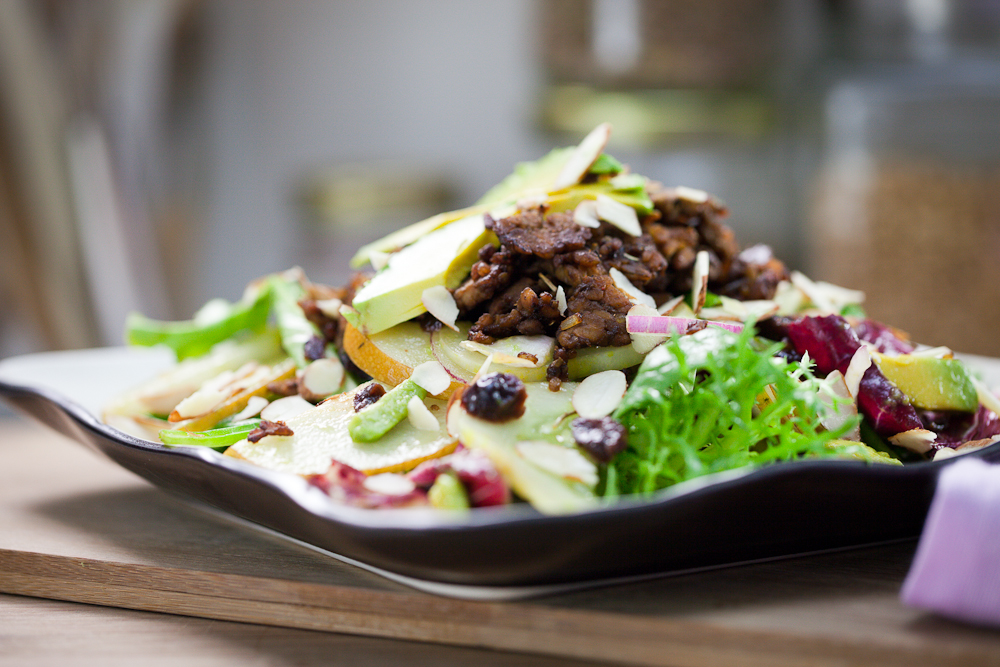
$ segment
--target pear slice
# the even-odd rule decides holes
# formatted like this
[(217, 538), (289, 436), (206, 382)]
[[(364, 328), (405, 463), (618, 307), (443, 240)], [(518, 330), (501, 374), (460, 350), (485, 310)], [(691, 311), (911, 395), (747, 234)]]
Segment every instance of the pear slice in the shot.
[[(569, 433), (569, 416), (573, 411), (571, 400), (576, 384), (564, 382), (559, 392), (550, 392), (547, 383), (525, 383), (528, 394), (525, 412), (521, 418), (498, 423), (486, 421), (470, 415), (463, 407), (461, 401), (452, 401), (448, 414), (448, 428), (467, 448), (479, 450), (486, 454), (518, 495), (527, 500), (539, 511), (546, 514), (563, 514), (583, 511), (594, 507), (597, 503), (592, 485), (580, 480), (596, 481), (596, 467), (578, 451)], [(557, 470), (568, 466), (552, 466), (554, 459), (572, 458), (576, 464), (590, 465), (592, 474), (580, 475), (579, 465), (571, 466), (574, 470)], [(552, 457), (551, 448), (566, 448), (565, 456)]]
[(356, 390), (334, 396), (314, 408), (288, 418), (285, 423), (294, 431), (292, 436), (265, 436), (255, 443), (244, 440), (233, 445), (226, 451), (226, 455), (245, 460), (268, 469), (302, 475), (326, 473), (332, 459), (370, 474), (406, 471), (425, 460), (452, 452), (456, 442), (445, 430), (446, 401), (426, 398), (430, 413), (439, 424), (436, 430), (417, 429), (405, 419), (377, 441), (369, 443), (358, 443), (352, 440), (348, 430), (348, 423), (355, 414), (353, 402)]
[(473, 215), (454, 222), (429, 233), (391, 256), (386, 267), (365, 284), (354, 297), (351, 308), (346, 308), (342, 311), (349, 322), (366, 335), (376, 334), (427, 311), (421, 299), (426, 289), (437, 286), (453, 289), (466, 277), (482, 246), (488, 243), (498, 244), (496, 236), (484, 227), (483, 215)]

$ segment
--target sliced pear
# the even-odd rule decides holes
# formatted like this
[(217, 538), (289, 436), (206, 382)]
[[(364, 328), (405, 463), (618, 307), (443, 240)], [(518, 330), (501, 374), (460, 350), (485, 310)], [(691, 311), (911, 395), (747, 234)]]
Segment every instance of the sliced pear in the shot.
[(594, 475), (581, 475), (578, 465), (564, 477), (554, 472), (551, 453), (547, 451), (543, 461), (533, 462), (531, 456), (540, 448), (535, 444), (519, 447), (518, 444), (541, 442), (570, 449), (577, 463), (586, 461), (573, 442), (568, 428), (569, 416), (573, 411), (571, 400), (576, 384), (565, 382), (559, 392), (550, 392), (547, 383), (525, 383), (528, 394), (525, 412), (521, 418), (499, 423), (489, 422), (472, 416), (464, 410), (460, 401), (454, 401), (449, 409), (448, 427), (467, 448), (483, 450), (518, 495), (527, 500), (539, 511), (548, 514), (562, 514), (583, 511), (591, 508), (597, 503), (592, 485), (580, 482), (581, 478), (592, 481), (596, 479), (596, 469)]
[[(394, 386), (410, 378), (416, 368), (424, 363), (437, 360), (431, 348), (431, 334), (425, 331), (415, 322), (405, 322), (367, 338), (351, 325), (346, 326), (343, 341), (343, 350), (360, 369), (380, 382)], [(452, 376), (451, 385), (440, 396), (445, 398), (471, 378), (471, 374), (456, 377), (454, 370), (443, 364)]]
[(521, 350), (518, 345), (519, 341), (525, 337), (515, 336), (499, 340), (495, 344), (472, 350), (464, 344), (468, 342), (468, 332), (471, 325), (467, 322), (458, 322), (458, 331), (443, 328), (433, 334), (431, 339), (433, 352), (438, 359), (452, 374), (460, 377), (468, 382), (482, 366), (490, 350), (496, 352), (490, 367), (494, 371), (511, 373), (526, 382), (540, 382), (546, 380), (546, 369), (552, 358), (552, 350), (554, 343), (542, 355), (538, 354), (538, 337), (532, 337), (531, 351), (535, 353), (538, 365), (506, 364), (502, 362), (503, 358), (516, 357)]
[(168, 415), (179, 402), (199, 389), (203, 383), (228, 370), (233, 371), (253, 360), (267, 365), (285, 357), (277, 331), (269, 328), (263, 332), (247, 337), (226, 340), (214, 346), (210, 352), (204, 356), (185, 359), (163, 374), (129, 392), (110, 404), (105, 410), (105, 416), (112, 415), (131, 417), (142, 415)]
[(425, 460), (444, 455), (454, 450), (456, 442), (445, 430), (446, 401), (429, 398), (425, 400), (430, 412), (439, 423), (439, 429), (432, 431), (415, 428), (405, 420), (377, 441), (370, 443), (357, 443), (352, 440), (348, 431), (348, 423), (356, 413), (353, 406), (355, 390), (331, 398), (312, 409), (293, 416), (285, 421), (295, 434), (291, 436), (265, 436), (255, 443), (245, 440), (235, 444), (226, 451), (226, 455), (246, 460), (268, 469), (302, 475), (325, 473), (333, 460), (371, 474), (406, 471)]
[(484, 227), (483, 215), (474, 215), (452, 223), (429, 233), (390, 257), (388, 265), (363, 286), (355, 296), (350, 309), (344, 308), (345, 318), (365, 335), (378, 333), (427, 311), (421, 299), (426, 289), (437, 286), (454, 288), (466, 277), (482, 246), (488, 243), (498, 244), (496, 236)]
[(612, 370), (623, 370), (639, 365), (645, 357), (631, 345), (627, 345), (619, 347), (598, 347), (579, 350), (576, 356), (568, 362), (568, 372), (570, 380), (579, 380), (603, 371)]

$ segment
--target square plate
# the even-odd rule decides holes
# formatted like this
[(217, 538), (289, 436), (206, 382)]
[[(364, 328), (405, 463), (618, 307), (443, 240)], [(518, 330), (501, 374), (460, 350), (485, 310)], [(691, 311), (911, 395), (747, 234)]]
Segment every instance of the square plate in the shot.
[[(297, 476), (269, 471), (204, 448), (170, 448), (130, 436), (100, 422), (100, 407), (129, 388), (169, 367), (173, 355), (156, 349), (108, 348), (26, 355), (0, 361), (0, 397), (45, 424), (95, 450), (160, 487), (343, 558), (402, 577), (447, 585), (486, 587), (557, 587), (611, 579), (664, 574), (857, 546), (919, 536), (931, 500), (938, 472), (956, 458), (898, 466), (869, 465), (855, 461), (800, 461), (706, 476), (671, 488), (647, 500), (625, 500), (579, 514), (546, 517), (525, 504), (453, 514), (429, 509), (366, 510), (334, 504), (326, 495)], [(965, 357), (990, 385), (1000, 382), (1000, 359)], [(970, 454), (991, 461), (1000, 460), (999, 443)]]

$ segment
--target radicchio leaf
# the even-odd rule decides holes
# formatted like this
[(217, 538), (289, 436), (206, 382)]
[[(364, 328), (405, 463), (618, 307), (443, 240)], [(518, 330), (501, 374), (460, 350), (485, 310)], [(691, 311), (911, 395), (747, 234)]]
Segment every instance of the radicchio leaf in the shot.
[(407, 475), (420, 488), (430, 488), (441, 473), (454, 472), (466, 490), (471, 507), (480, 507), (506, 504), (510, 502), (510, 491), (499, 472), (488, 457), (481, 452), (464, 448), (460, 448), (450, 455), (425, 461)]
[[(787, 324), (788, 337), (799, 354), (807, 352), (816, 365), (818, 374), (825, 375), (835, 370), (845, 373), (854, 354), (861, 345), (861, 341), (845, 318), (835, 315), (819, 317), (802, 317)], [(915, 409), (907, 403), (905, 395), (883, 375), (873, 364), (862, 377), (857, 398), (860, 411), (869, 418), (878, 435), (886, 437), (923, 426)]]
[(970, 413), (946, 411), (921, 411), (920, 416), (927, 429), (935, 431), (939, 435), (934, 445), (953, 448), (970, 441), (989, 439), (994, 436), (1000, 434), (1000, 416), (990, 410), (981, 404), (975, 413)]
[(869, 319), (864, 319), (854, 323), (852, 328), (860, 339), (873, 345), (882, 354), (908, 354), (914, 351), (915, 347), (907, 340), (901, 337), (897, 330), (879, 322)]
[(364, 486), (366, 475), (361, 471), (333, 460), (330, 467), (326, 473), (306, 476), (306, 481), (319, 488), (336, 501), (346, 505), (374, 509), (428, 505), (426, 491), (417, 488), (411, 492), (400, 495), (390, 495), (370, 490)]

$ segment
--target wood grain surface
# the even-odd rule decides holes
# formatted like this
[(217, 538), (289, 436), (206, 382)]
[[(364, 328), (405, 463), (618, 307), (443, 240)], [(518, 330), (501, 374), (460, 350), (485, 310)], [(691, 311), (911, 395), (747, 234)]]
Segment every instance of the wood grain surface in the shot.
[[(419, 592), (283, 540), (215, 517), (168, 495), (96, 455), (30, 422), (0, 421), (0, 583), (1, 593), (211, 619), (229, 632), (271, 626), (273, 633), (312, 630), (364, 636), (374, 652), (389, 651), (376, 638), (392, 639), (428, 658), (428, 645), (450, 646), (458, 661), (485, 649), (482, 665), (501, 656), (525, 658), (653, 665), (1000, 665), (1000, 632), (953, 623), (900, 605), (897, 594), (916, 545), (910, 542), (671, 577), (514, 603), (456, 601)], [(35, 616), (69, 619), (78, 616), (85, 625), (103, 613), (124, 613), (61, 605), (31, 609)], [(0, 660), (32, 631), (19, 615), (18, 624), (0, 623)], [(0, 605), (0, 619), (29, 602), (5, 597)], [(147, 614), (128, 622), (147, 623)], [(443, 653), (439, 665), (452, 659)]]

